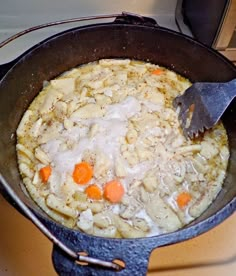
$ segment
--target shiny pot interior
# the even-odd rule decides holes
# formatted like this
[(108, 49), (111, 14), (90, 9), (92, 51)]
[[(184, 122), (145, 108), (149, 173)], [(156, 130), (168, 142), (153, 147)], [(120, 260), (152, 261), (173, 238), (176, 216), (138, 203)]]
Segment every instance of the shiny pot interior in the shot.
[[(150, 26), (122, 23), (105, 23), (107, 24), (92, 25), (73, 29), (54, 36), (40, 43), (9, 64), (0, 66), (0, 110), (0, 127), (1, 131), (0, 140), (0, 172), (4, 178), (19, 196), (37, 215), (46, 226), (61, 240), (76, 251), (86, 251), (92, 257), (98, 257), (104, 260), (122, 259), (126, 264), (126, 268), (119, 273), (125, 275), (141, 275), (146, 273), (150, 252), (156, 247), (174, 243), (191, 238), (212, 228), (231, 214), (236, 207), (236, 106), (234, 101), (224, 116), (223, 121), (229, 137), (230, 155), (228, 170), (223, 189), (210, 207), (197, 219), (186, 227), (175, 232), (154, 237), (138, 239), (109, 239), (90, 236), (81, 232), (68, 229), (54, 222), (43, 213), (37, 206), (22, 190), (20, 185), (21, 181), (17, 166), (15, 146), (16, 140), (15, 132), (18, 124), (24, 112), (33, 99), (42, 88), (43, 81), (52, 79), (63, 72), (76, 66), (103, 58), (129, 58), (152, 62), (164, 66), (177, 72), (188, 78), (193, 82), (198, 81), (228, 81), (236, 77), (236, 69), (231, 63), (213, 50), (189, 38), (169, 30), (155, 26)], [(77, 265), (65, 256), (61, 251), (54, 247), (53, 256), (54, 265), (58, 273), (62, 275), (74, 275), (84, 273), (83, 275), (113, 275), (114, 272), (94, 267)]]

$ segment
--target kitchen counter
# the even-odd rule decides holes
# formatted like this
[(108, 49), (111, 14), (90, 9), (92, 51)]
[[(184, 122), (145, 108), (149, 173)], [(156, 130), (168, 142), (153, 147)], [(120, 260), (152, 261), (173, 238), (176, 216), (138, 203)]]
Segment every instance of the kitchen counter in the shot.
[[(148, 276), (203, 276), (210, 275), (219, 276), (223, 275), (232, 276), (236, 275), (236, 237), (235, 233), (236, 225), (236, 213), (218, 226), (210, 231), (200, 236), (185, 242), (157, 249), (152, 252), (150, 259), (148, 271)], [(52, 245), (31, 222), (24, 217), (18, 212), (0, 195), (0, 276), (27, 276), (29, 275), (40, 276), (44, 275), (49, 276), (56, 276), (51, 259), (51, 255)]]

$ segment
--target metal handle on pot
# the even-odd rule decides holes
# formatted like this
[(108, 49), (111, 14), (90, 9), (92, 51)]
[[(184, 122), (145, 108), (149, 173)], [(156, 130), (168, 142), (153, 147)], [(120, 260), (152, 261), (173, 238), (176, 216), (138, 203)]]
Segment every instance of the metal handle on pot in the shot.
[[(90, 16), (75, 18), (69, 19), (46, 23), (31, 27), (20, 32), (19, 32), (12, 36), (1, 42), (0, 43), (0, 49), (16, 39), (24, 35), (37, 30), (45, 28), (54, 26), (59, 25), (77, 22), (93, 20), (102, 19), (114, 18), (126, 15), (125, 11), (124, 13), (120, 14), (101, 15), (95, 16)], [(14, 64), (16, 64), (20, 57), (19, 57), (14, 60), (8, 63), (1, 65), (0, 66), (0, 81), (4, 76)]]
[(56, 21), (38, 25), (19, 32), (5, 40), (0, 43), (0, 48), (1, 48), (12, 41), (28, 33), (41, 29), (58, 25), (85, 21), (96, 20), (104, 19), (115, 18), (115, 23), (121, 23), (125, 24), (125, 23), (141, 25), (157, 26), (157, 22), (154, 19), (147, 17), (142, 16), (138, 14), (126, 12), (122, 12), (121, 14), (110, 14), (106, 15), (88, 16)]
[(88, 16), (76, 18), (69, 19), (46, 23), (31, 27), (20, 32), (19, 32), (3, 41), (0, 44), (0, 48), (1, 48), (12, 41), (28, 33), (41, 29), (54, 26), (59, 25), (77, 22), (93, 20), (102, 19), (113, 18), (124, 15), (123, 14), (114, 14), (104, 15), (92, 16)]
[(133, 240), (132, 245), (130, 241), (126, 248), (125, 244), (120, 241), (116, 240), (115, 244), (113, 239), (110, 243), (106, 241), (102, 237), (100, 243), (94, 241), (94, 247), (93, 251), (92, 248), (87, 246), (88, 250), (101, 257), (123, 263), (122, 270), (118, 271), (110, 270), (100, 266), (92, 266), (85, 263), (82, 265), (77, 265), (76, 263), (72, 263), (64, 253), (58, 248), (54, 247), (53, 249), (52, 258), (54, 267), (57, 273), (62, 276), (71, 275), (79, 275), (114, 276), (116, 273), (121, 276), (137, 276), (146, 275), (147, 272), (151, 248), (148, 246), (136, 239)]

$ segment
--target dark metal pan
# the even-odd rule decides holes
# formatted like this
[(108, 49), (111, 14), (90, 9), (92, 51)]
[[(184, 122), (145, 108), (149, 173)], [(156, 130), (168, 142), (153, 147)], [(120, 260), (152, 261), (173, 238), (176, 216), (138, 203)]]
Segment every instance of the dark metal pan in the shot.
[[(68, 30), (51, 37), (36, 45), (12, 62), (0, 66), (0, 127), (1, 131), (0, 140), (0, 169), (2, 180), (10, 186), (18, 196), (33, 212), (54, 236), (76, 252), (87, 252), (89, 256), (110, 262), (116, 259), (123, 260), (126, 268), (116, 273), (122, 275), (142, 275), (146, 274), (150, 253), (154, 248), (175, 243), (192, 238), (207, 231), (222, 221), (235, 211), (236, 207), (236, 108), (234, 101), (229, 110), (223, 117), (223, 122), (228, 133), (230, 149), (230, 158), (226, 177), (223, 188), (217, 198), (205, 212), (197, 219), (187, 226), (175, 232), (147, 238), (131, 239), (111, 239), (92, 236), (66, 228), (50, 219), (22, 190), (20, 185), (21, 181), (17, 166), (15, 146), (16, 142), (15, 132), (18, 124), (24, 112), (33, 99), (42, 88), (43, 81), (52, 79), (63, 72), (76, 66), (103, 58), (129, 58), (152, 62), (164, 66), (177, 72), (188, 78), (193, 82), (198, 81), (219, 82), (228, 81), (236, 77), (236, 69), (233, 64), (217, 52), (186, 36), (157, 26), (152, 19), (146, 20), (141, 17), (123, 15), (111, 23), (105, 23), (85, 26)], [(94, 265), (83, 266), (76, 263), (63, 252), (58, 246), (54, 245), (52, 256), (55, 268), (59, 275), (114, 275), (114, 270)]]

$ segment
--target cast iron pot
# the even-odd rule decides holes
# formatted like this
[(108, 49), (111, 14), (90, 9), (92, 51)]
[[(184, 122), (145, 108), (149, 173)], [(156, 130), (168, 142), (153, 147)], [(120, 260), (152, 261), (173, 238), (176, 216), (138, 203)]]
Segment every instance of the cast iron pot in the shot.
[(118, 272), (96, 266), (82, 266), (73, 261), (55, 245), (52, 252), (53, 264), (59, 275), (112, 275), (116, 273), (122, 275), (145, 275), (150, 254), (154, 248), (175, 243), (192, 238), (210, 229), (221, 222), (236, 210), (236, 107), (234, 101), (224, 116), (223, 121), (229, 137), (230, 157), (227, 173), (223, 188), (217, 198), (205, 212), (197, 219), (187, 226), (175, 232), (147, 238), (131, 239), (112, 239), (92, 236), (62, 226), (51, 219), (23, 192), (20, 185), (21, 181), (17, 166), (15, 145), (16, 141), (15, 131), (20, 120), (27, 107), (42, 88), (43, 81), (52, 79), (67, 70), (79, 65), (105, 58), (127, 58), (152, 62), (166, 67), (188, 78), (193, 82), (197, 81), (220, 82), (228, 81), (236, 77), (236, 69), (233, 64), (217, 52), (186, 36), (158, 26), (151, 20), (127, 16), (123, 16), (111, 23), (107, 23), (92, 25), (71, 29), (51, 37), (35, 46), (13, 61), (0, 67), (0, 127), (1, 131), (0, 140), (0, 171), (2, 176), (20, 198), (37, 216), (52, 233), (67, 246), (77, 252), (87, 252), (89, 256), (108, 261), (117, 259), (125, 261), (125, 268)]

